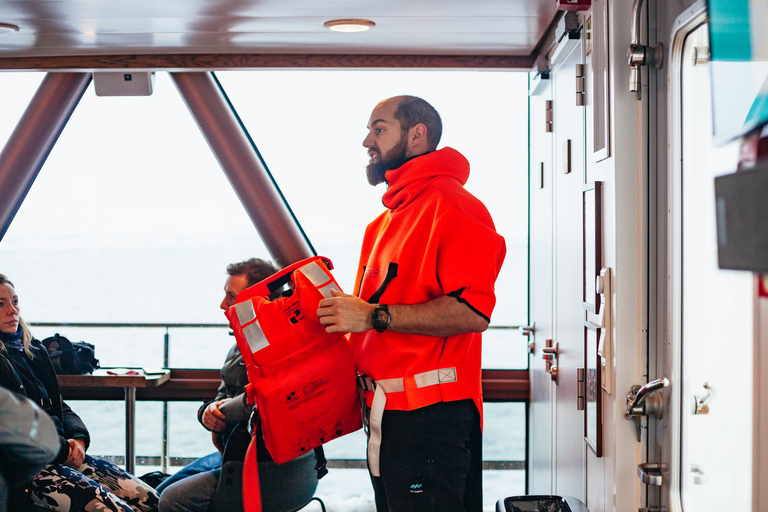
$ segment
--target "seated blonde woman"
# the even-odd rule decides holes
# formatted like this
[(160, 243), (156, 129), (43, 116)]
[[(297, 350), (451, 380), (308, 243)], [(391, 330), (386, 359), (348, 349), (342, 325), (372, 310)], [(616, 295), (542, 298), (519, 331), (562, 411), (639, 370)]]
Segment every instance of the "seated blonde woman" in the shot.
[(40, 342), (32, 337), (29, 327), (19, 316), (19, 298), (12, 282), (0, 273), (0, 385), (30, 399), (37, 404), (51, 417), (58, 432), (60, 448), (55, 459), (38, 473), (30, 483), (10, 497), (9, 510), (24, 510), (32, 505), (57, 512), (93, 512), (108, 511), (131, 512), (156, 512), (158, 504), (158, 495), (150, 486), (113, 464), (86, 454), (90, 441), (89, 432), (79, 416), (62, 400), (55, 372), (47, 352)]

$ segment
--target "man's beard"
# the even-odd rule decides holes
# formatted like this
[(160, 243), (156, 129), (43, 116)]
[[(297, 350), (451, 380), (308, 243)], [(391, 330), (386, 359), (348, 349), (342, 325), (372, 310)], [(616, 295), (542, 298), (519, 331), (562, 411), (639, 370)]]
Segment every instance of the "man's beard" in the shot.
[(367, 165), (366, 170), (366, 174), (369, 184), (374, 186), (385, 181), (385, 175), (386, 171), (396, 169), (403, 165), (407, 160), (406, 154), (407, 144), (407, 137), (402, 136), (397, 145), (390, 150), (385, 159), (384, 155), (380, 154), (380, 161), (377, 163), (372, 162)]

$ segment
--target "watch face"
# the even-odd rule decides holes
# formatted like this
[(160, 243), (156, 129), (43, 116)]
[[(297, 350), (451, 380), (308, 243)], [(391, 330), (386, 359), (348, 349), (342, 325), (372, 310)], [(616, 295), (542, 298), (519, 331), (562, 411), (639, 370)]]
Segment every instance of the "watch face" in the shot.
[(383, 332), (386, 328), (390, 321), (390, 317), (388, 312), (385, 308), (377, 307), (374, 311), (371, 320), (373, 327), (379, 332)]

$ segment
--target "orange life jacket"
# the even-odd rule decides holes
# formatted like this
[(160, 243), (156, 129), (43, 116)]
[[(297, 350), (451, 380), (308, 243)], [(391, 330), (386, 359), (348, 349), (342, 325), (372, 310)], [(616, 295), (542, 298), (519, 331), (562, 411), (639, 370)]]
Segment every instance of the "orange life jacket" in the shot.
[[(318, 301), (330, 296), (330, 289), (340, 290), (330, 271), (332, 265), (329, 259), (313, 257), (294, 264), (240, 293), (234, 306), (225, 310), (247, 368), (249, 383), (246, 387), (249, 403), (254, 403), (261, 419), (265, 445), (276, 463), (283, 463), (331, 440), (359, 429), (362, 425), (352, 349), (343, 333), (328, 334), (317, 318)], [(251, 442), (245, 463), (243, 492), (246, 511), (255, 510), (253, 502), (260, 501), (257, 480), (246, 485), (248, 478), (258, 478), (254, 442)], [(291, 296), (270, 301), (265, 297), (282, 286), (291, 279), (295, 289)]]

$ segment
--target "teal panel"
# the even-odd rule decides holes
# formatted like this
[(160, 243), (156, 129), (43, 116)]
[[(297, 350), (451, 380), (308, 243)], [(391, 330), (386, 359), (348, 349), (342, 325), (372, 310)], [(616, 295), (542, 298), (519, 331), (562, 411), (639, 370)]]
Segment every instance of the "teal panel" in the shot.
[(724, 61), (750, 61), (752, 56), (750, 32), (749, 0), (709, 0), (710, 28), (710, 40), (712, 59)]
[(750, 109), (745, 120), (744, 125), (745, 130), (749, 130), (755, 128), (768, 121), (768, 92), (763, 91), (755, 100)]

